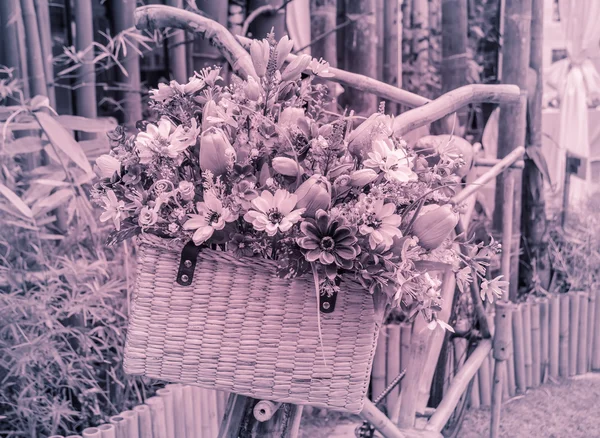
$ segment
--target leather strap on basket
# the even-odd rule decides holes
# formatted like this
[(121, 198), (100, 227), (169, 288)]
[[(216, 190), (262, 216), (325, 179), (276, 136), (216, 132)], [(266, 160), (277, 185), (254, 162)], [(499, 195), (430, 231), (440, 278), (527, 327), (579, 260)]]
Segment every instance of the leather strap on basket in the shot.
[(182, 286), (188, 286), (192, 284), (196, 264), (198, 255), (201, 250), (201, 246), (196, 246), (192, 240), (186, 244), (182, 250), (176, 282)]

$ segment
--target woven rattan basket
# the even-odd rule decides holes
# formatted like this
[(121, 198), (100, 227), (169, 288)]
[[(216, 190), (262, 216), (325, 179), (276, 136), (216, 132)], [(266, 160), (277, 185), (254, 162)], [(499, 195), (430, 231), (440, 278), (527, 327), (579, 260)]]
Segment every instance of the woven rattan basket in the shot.
[(367, 389), (380, 322), (376, 316), (371, 295), (352, 281), (344, 280), (332, 313), (320, 313), (323, 346), (318, 336), (317, 301), (312, 275), (289, 280), (278, 277), (273, 261), (255, 258), (239, 259), (225, 252), (203, 249), (198, 255), (189, 286), (182, 286), (176, 280), (182, 259), (182, 244), (168, 244), (166, 240), (139, 241), (137, 256), (138, 269), (125, 350), (124, 366), (127, 373), (228, 391), (257, 398), (324, 407), (357, 413), (361, 410)]

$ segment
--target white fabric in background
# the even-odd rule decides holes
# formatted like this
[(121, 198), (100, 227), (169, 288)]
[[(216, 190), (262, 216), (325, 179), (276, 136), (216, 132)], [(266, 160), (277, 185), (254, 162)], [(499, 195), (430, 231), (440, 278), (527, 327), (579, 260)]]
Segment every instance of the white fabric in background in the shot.
[[(310, 0), (294, 0), (286, 5), (286, 24), (289, 37), (294, 41), (294, 49), (295, 51), (310, 44), (311, 40), (310, 4)], [(311, 54), (310, 46), (300, 53)]]
[[(558, 91), (560, 98), (560, 132), (556, 154), (549, 162), (551, 175), (556, 182), (560, 193), (564, 182), (567, 151), (582, 157), (590, 157), (590, 144), (588, 124), (588, 99), (593, 95), (600, 93), (600, 75), (590, 59), (590, 55), (595, 52), (600, 41), (600, 0), (559, 0), (561, 24), (565, 32), (568, 57), (553, 64), (548, 69), (547, 83)], [(585, 182), (574, 182), (579, 186), (574, 192), (585, 196), (587, 188)], [(590, 170), (588, 166), (588, 179)]]

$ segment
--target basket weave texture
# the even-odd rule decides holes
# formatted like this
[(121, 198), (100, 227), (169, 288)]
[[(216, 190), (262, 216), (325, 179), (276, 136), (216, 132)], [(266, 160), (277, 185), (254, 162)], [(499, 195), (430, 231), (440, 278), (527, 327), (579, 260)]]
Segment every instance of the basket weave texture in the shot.
[(125, 350), (124, 365), (126, 373), (228, 391), (256, 398), (311, 405), (356, 413), (360, 411), (367, 391), (380, 322), (376, 316), (371, 295), (353, 281), (343, 281), (334, 312), (320, 314), (323, 346), (318, 335), (317, 300), (312, 275), (286, 280), (277, 276), (274, 262), (255, 258), (237, 258), (229, 253), (205, 249), (200, 252), (191, 286), (181, 286), (176, 281), (182, 246), (150, 244), (142, 241), (137, 248), (138, 269)]

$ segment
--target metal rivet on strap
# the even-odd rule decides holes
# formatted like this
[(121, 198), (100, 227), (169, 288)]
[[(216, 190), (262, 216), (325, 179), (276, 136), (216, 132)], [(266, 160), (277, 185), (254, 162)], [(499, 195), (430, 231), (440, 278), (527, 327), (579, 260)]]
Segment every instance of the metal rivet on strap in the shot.
[(324, 302), (323, 301), (322, 306), (325, 310), (328, 310), (330, 307), (330, 303), (328, 302)]
[(186, 268), (190, 268), (192, 265), (192, 261), (190, 260), (186, 260), (184, 261), (184, 265)]
[(189, 276), (185, 274), (181, 275), (181, 281), (185, 283), (187, 283), (189, 279)]

